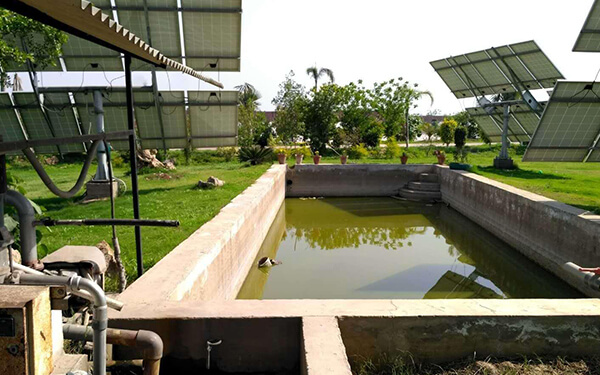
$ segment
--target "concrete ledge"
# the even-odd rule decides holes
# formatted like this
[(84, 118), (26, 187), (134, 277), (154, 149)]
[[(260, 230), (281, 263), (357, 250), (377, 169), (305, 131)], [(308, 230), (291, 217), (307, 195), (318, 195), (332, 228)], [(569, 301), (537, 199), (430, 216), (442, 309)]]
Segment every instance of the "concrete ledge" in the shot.
[(179, 245), (121, 294), (119, 299), (127, 305), (134, 305), (140, 303), (155, 303), (170, 300), (178, 301), (189, 300), (234, 299), (242, 285), (256, 255), (285, 197), (285, 166), (276, 166), (272, 167), (251, 186), (225, 206), (218, 215), (199, 229)]
[(584, 267), (600, 266), (600, 223), (595, 216), (587, 216), (585, 211), (545, 197), (522, 190), (469, 172), (452, 170), (437, 166), (437, 170), (440, 176), (442, 199), (458, 211), (483, 227), (525, 255), (588, 296), (593, 297), (600, 297), (600, 292), (593, 290), (582, 283), (581, 279), (562, 268), (566, 262), (572, 262)]
[(389, 164), (362, 164), (332, 165), (325, 164), (321, 165), (299, 165), (289, 169), (286, 178), (287, 182), (286, 197), (312, 197), (316, 196), (333, 197), (362, 196), (388, 196), (397, 195), (400, 189), (409, 182), (418, 180), (419, 173), (435, 173), (434, 165), (421, 165), (415, 164), (411, 165)]
[(346, 354), (346, 350), (341, 335), (337, 319), (333, 317), (307, 317), (302, 319), (303, 327), (303, 340), (302, 375), (319, 375), (323, 374), (334, 375), (353, 375)]

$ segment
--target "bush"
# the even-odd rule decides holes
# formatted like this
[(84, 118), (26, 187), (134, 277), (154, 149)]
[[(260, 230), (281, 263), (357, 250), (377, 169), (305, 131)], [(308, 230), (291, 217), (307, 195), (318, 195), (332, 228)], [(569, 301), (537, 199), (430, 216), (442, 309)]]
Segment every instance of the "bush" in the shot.
[(291, 151), (291, 156), (295, 157), (296, 154), (301, 154), (303, 155), (305, 159), (311, 158), (312, 157), (312, 153), (310, 149), (306, 146), (301, 146), (303, 147), (296, 148)]
[(237, 155), (237, 151), (235, 147), (219, 147), (217, 150), (217, 156), (221, 157), (222, 158), (227, 162), (231, 162)]
[(390, 137), (386, 142), (386, 147), (384, 153), (384, 157), (387, 159), (394, 159), (399, 157), (400, 155), (401, 150), (395, 137)]
[(271, 148), (262, 148), (258, 146), (251, 146), (249, 147), (244, 147), (240, 148), (239, 153), (239, 160), (242, 162), (250, 162), (251, 165), (256, 165), (264, 163), (270, 161), (274, 160), (274, 154)]
[(452, 143), (454, 139), (454, 132), (458, 125), (456, 121), (448, 118), (446, 118), (439, 126), (438, 134), (442, 142), (448, 147), (450, 143)]
[(364, 144), (361, 144), (350, 147), (348, 150), (348, 157), (352, 159), (357, 160), (367, 158), (369, 157), (369, 151), (365, 148)]
[(455, 146), (459, 149), (464, 147), (466, 143), (467, 131), (467, 129), (463, 126), (459, 126), (455, 129), (454, 136), (454, 140)]

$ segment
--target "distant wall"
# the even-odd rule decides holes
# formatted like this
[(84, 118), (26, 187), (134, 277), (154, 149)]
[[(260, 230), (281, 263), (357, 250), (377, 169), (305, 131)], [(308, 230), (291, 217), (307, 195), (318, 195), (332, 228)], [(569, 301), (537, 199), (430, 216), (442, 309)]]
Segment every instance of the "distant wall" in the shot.
[(276, 166), (272, 167), (251, 186), (225, 206), (217, 216), (205, 224), (179, 245), (121, 294), (119, 299), (127, 304), (173, 300), (177, 301), (186, 300), (235, 299), (280, 207), (285, 199), (285, 166)]
[(294, 166), (288, 170), (286, 178), (287, 182), (286, 191), (286, 197), (310, 197), (321, 196), (325, 197), (372, 196), (388, 196), (397, 195), (400, 189), (410, 181), (417, 181), (419, 173), (435, 173), (434, 165), (425, 165), (375, 164), (322, 165), (306, 165)]
[(582, 279), (567, 271), (562, 266), (567, 262), (572, 262), (584, 267), (600, 267), (600, 217), (584, 215), (585, 211), (548, 198), (506, 185), (469, 172), (451, 170), (445, 167), (435, 167), (440, 176), (442, 199), (458, 211), (483, 227), (528, 257), (590, 297), (600, 297), (600, 292), (587, 287), (582, 283)]

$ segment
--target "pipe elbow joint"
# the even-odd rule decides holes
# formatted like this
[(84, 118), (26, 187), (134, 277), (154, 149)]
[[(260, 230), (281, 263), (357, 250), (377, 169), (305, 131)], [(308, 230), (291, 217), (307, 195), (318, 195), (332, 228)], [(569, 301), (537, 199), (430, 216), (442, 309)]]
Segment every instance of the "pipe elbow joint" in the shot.
[(139, 330), (136, 339), (137, 344), (139, 348), (143, 349), (144, 354), (143, 358), (153, 360), (161, 360), (163, 353), (163, 342), (160, 336), (156, 333), (151, 331), (143, 330)]

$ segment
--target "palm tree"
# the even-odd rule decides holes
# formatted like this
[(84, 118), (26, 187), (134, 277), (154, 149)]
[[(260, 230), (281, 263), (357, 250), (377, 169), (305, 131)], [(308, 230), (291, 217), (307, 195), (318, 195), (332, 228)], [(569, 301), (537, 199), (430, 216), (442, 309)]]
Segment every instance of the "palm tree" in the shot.
[(261, 93), (250, 83), (245, 83), (242, 85), (235, 86), (239, 93), (238, 101), (240, 105), (246, 106), (250, 106), (255, 109), (261, 104), (258, 102), (262, 97)]
[(315, 85), (315, 91), (319, 90), (318, 89), (318, 82), (321, 77), (326, 76), (329, 78), (332, 83), (335, 81), (333, 71), (330, 69), (326, 68), (322, 68), (318, 69), (316, 66), (310, 67), (306, 70), (307, 75), (314, 79)]

